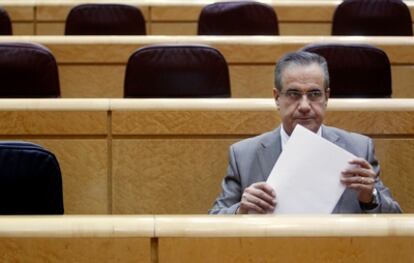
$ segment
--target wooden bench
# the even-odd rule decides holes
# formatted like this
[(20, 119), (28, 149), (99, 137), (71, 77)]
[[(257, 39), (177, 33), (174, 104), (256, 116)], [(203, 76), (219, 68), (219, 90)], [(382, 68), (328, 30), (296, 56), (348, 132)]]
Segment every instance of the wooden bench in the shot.
[(272, 262), (276, 259), (282, 262), (330, 262), (337, 263), (345, 261), (351, 263), (363, 262), (372, 263), (393, 263), (397, 257), (399, 262), (406, 263), (412, 262), (412, 252), (414, 245), (413, 215), (375, 215), (277, 216), (248, 215), (242, 216), (164, 216), (160, 215), (126, 216), (66, 216), (28, 216), (14, 216), (0, 217), (0, 252), (3, 262), (77, 262), (81, 263), (96, 262), (142, 262), (146, 263), (189, 262)]
[[(226, 172), (228, 146), (236, 141), (274, 129), (280, 122), (273, 99), (185, 99), (181, 100), (141, 99), (73, 99), (13, 100), (3, 99), (0, 104), (0, 139), (5, 140), (27, 140), (42, 144), (57, 155), (62, 169), (63, 180), (65, 213), (70, 214), (205, 214), (220, 191), (220, 183)], [(374, 139), (382, 170), (381, 177), (405, 212), (414, 213), (414, 187), (412, 176), (414, 172), (414, 101), (409, 99), (360, 100), (330, 99), (326, 124), (369, 135)]]
[[(57, 1), (45, 0), (21, 0), (17, 1), (5, 0), (0, 0), (0, 5), (5, 7), (10, 14), (13, 24), (13, 29), (16, 35), (63, 35), (65, 22), (68, 13), (71, 8), (81, 2), (74, 0), (61, 0)], [(200, 1), (170, 0), (163, 1), (151, 0), (143, 1), (135, 0), (127, 0), (116, 3), (124, 3), (136, 6), (140, 8), (144, 16), (147, 23), (147, 30), (149, 35), (193, 35), (197, 34), (197, 24), (199, 13), (204, 6), (217, 1), (213, 0)], [(262, 1), (273, 6), (278, 16), (280, 32), (281, 35), (331, 35), (331, 24), (334, 11), (336, 7), (341, 1), (335, 0), (312, 0), (278, 1), (274, 0), (272, 1)], [(410, 9), (412, 18), (414, 16), (414, 3), (410, 1), (404, 1)], [(92, 1), (99, 4), (99, 0)]]
[(218, 49), (223, 54), (229, 65), (233, 98), (271, 98), (274, 79), (274, 65), (277, 59), (287, 52), (297, 50), (311, 43), (344, 43), (371, 44), (384, 50), (389, 57), (392, 67), (393, 98), (414, 98), (414, 90), (411, 85), (414, 81), (414, 37), (320, 37), (316, 36), (294, 37), (290, 36), (280, 37), (221, 37), (177, 36), (173, 37), (153, 36), (122, 37), (118, 36), (111, 37), (103, 36), (88, 37), (42, 36), (15, 36), (11, 37), (0, 37), (0, 42), (7, 41), (27, 41), (40, 43), (48, 47), (56, 57), (58, 63), (62, 98), (118, 98), (123, 97), (123, 89), (126, 64), (130, 55), (137, 49), (150, 44), (171, 43), (184, 44), (188, 43), (210, 45)]

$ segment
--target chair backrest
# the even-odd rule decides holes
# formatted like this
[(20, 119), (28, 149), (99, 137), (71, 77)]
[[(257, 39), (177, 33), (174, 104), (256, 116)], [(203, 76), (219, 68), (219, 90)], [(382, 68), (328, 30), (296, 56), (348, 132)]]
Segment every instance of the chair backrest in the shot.
[(19, 214), (64, 214), (62, 183), (61, 173), (58, 162), (54, 155), (40, 146), (29, 142), (0, 142), (0, 214), (18, 215)]
[(337, 98), (386, 98), (392, 96), (391, 68), (389, 60), (385, 52), (375, 47), (367, 45), (323, 44), (308, 45), (302, 50), (305, 51), (316, 53), (322, 56), (327, 60), (330, 77), (330, 96)]
[(412, 21), (409, 9), (403, 1), (399, 0), (345, 0), (339, 5), (337, 7), (333, 17), (332, 26), (332, 35), (346, 35), (385, 36), (413, 36)]
[(72, 8), (68, 15), (66, 20), (65, 35), (146, 35), (146, 27), (144, 18), (140, 10), (134, 6), (119, 4), (82, 4)]
[(130, 56), (127, 66), (125, 78), (124, 93), (124, 97), (157, 98), (177, 98), (230, 97), (230, 84), (228, 66), (224, 58), (220, 52), (212, 47), (201, 45), (154, 45), (139, 49)]
[(233, 1), (231, 2), (220, 2), (211, 4), (204, 7), (201, 12), (198, 21), (198, 35), (279, 35), (278, 20), (276, 13), (272, 7), (266, 4), (252, 1)]
[(58, 72), (56, 61), (52, 53), (45, 47), (39, 44), (27, 43), (22, 43), (2, 42), (0, 45), (0, 97), (5, 98), (35, 98), (60, 97), (60, 90)]
[(8, 14), (4, 9), (0, 7), (0, 35), (12, 35), (12, 26), (10, 18)]

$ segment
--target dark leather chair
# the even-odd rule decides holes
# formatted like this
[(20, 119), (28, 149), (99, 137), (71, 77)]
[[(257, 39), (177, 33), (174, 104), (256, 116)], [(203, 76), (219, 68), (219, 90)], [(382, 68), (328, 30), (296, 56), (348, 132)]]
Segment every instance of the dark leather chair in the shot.
[(130, 56), (127, 66), (125, 78), (124, 93), (124, 97), (155, 98), (192, 98), (215, 97), (230, 97), (230, 84), (228, 66), (224, 58), (220, 52), (212, 47), (201, 45), (154, 45), (139, 49)]
[(201, 12), (198, 21), (198, 35), (279, 35), (278, 19), (276, 14), (272, 7), (266, 4), (252, 1), (235, 1), (233, 2), (220, 2), (211, 4), (204, 7)]
[(66, 20), (65, 35), (146, 35), (146, 26), (144, 18), (140, 10), (134, 6), (119, 4), (83, 4), (73, 7), (68, 15)]
[(5, 98), (51, 98), (60, 96), (60, 90), (58, 72), (56, 61), (51, 52), (45, 47), (39, 44), (27, 43), (20, 43), (4, 42), (0, 44), (0, 97)]
[(367, 45), (323, 44), (308, 45), (302, 50), (305, 51), (316, 53), (322, 56), (327, 60), (330, 77), (330, 96), (336, 98), (387, 98), (392, 96), (391, 68), (389, 60), (385, 52), (375, 47)]
[(10, 18), (8, 14), (4, 9), (0, 7), (0, 35), (12, 35), (12, 26)]
[(345, 0), (339, 5), (337, 7), (333, 17), (332, 28), (332, 35), (353, 35), (376, 36), (413, 36), (412, 21), (409, 9), (403, 1), (399, 0)]
[(40, 146), (29, 142), (0, 142), (0, 215), (33, 215), (60, 214), (64, 213), (61, 173), (58, 162), (54, 155)]

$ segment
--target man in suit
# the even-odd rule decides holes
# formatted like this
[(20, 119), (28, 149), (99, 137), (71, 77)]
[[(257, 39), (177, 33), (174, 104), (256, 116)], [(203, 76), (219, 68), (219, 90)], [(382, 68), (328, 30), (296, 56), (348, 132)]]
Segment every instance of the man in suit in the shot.
[(355, 166), (342, 172), (341, 182), (347, 187), (332, 213), (400, 213), (401, 210), (397, 202), (393, 200), (389, 191), (383, 184), (379, 177), (379, 164), (375, 158), (373, 142), (369, 137), (322, 125), (329, 96), (329, 77), (326, 59), (316, 54), (301, 51), (287, 54), (278, 61), (275, 72), (275, 86), (273, 93), (282, 122), (281, 126), (270, 132), (248, 139), (241, 141), (230, 146), (228, 172), (222, 183), (222, 191), (209, 213), (214, 214), (222, 214), (271, 213), (277, 205), (277, 194), (271, 186), (265, 182), (296, 125), (300, 124), (308, 129), (357, 156), (358, 158), (349, 161)]

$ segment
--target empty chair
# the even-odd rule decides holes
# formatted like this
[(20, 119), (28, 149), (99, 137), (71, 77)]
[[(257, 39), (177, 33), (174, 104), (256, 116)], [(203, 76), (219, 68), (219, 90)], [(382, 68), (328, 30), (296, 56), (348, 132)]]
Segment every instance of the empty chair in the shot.
[(10, 18), (8, 14), (4, 9), (0, 7), (0, 35), (12, 35), (12, 27)]
[(65, 35), (145, 35), (146, 33), (144, 17), (139, 9), (133, 6), (120, 4), (84, 4), (73, 7), (68, 15), (66, 20)]
[(198, 35), (279, 35), (278, 23), (278, 19), (276, 14), (272, 7), (266, 4), (252, 1), (233, 1), (231, 2), (220, 2), (211, 4), (204, 7), (201, 12), (198, 21)]
[(56, 61), (51, 52), (45, 47), (39, 44), (27, 43), (10, 43), (4, 42), (0, 44), (0, 97), (5, 98), (36, 98), (59, 97), (60, 93), (58, 71)]
[(64, 214), (61, 173), (58, 162), (54, 155), (40, 146), (29, 142), (0, 142), (0, 214), (19, 215), (40, 214)]
[(382, 98), (391, 97), (392, 92), (391, 75), (391, 69), (389, 60), (385, 52), (375, 47), (367, 45), (352, 45), (330, 44), (316, 44), (307, 46), (302, 50), (306, 51), (316, 53), (322, 56), (327, 60), (330, 77), (330, 93), (331, 97), (342, 98)]
[(127, 66), (125, 78), (124, 93), (124, 97), (157, 98), (177, 98), (230, 97), (230, 84), (228, 66), (224, 58), (220, 52), (212, 47), (201, 45), (154, 45), (139, 49), (130, 56)]
[(337, 7), (333, 17), (332, 28), (332, 35), (345, 35), (384, 36), (409, 36), (413, 35), (412, 25), (412, 21), (409, 9), (403, 1), (399, 0), (345, 0), (339, 5)]

